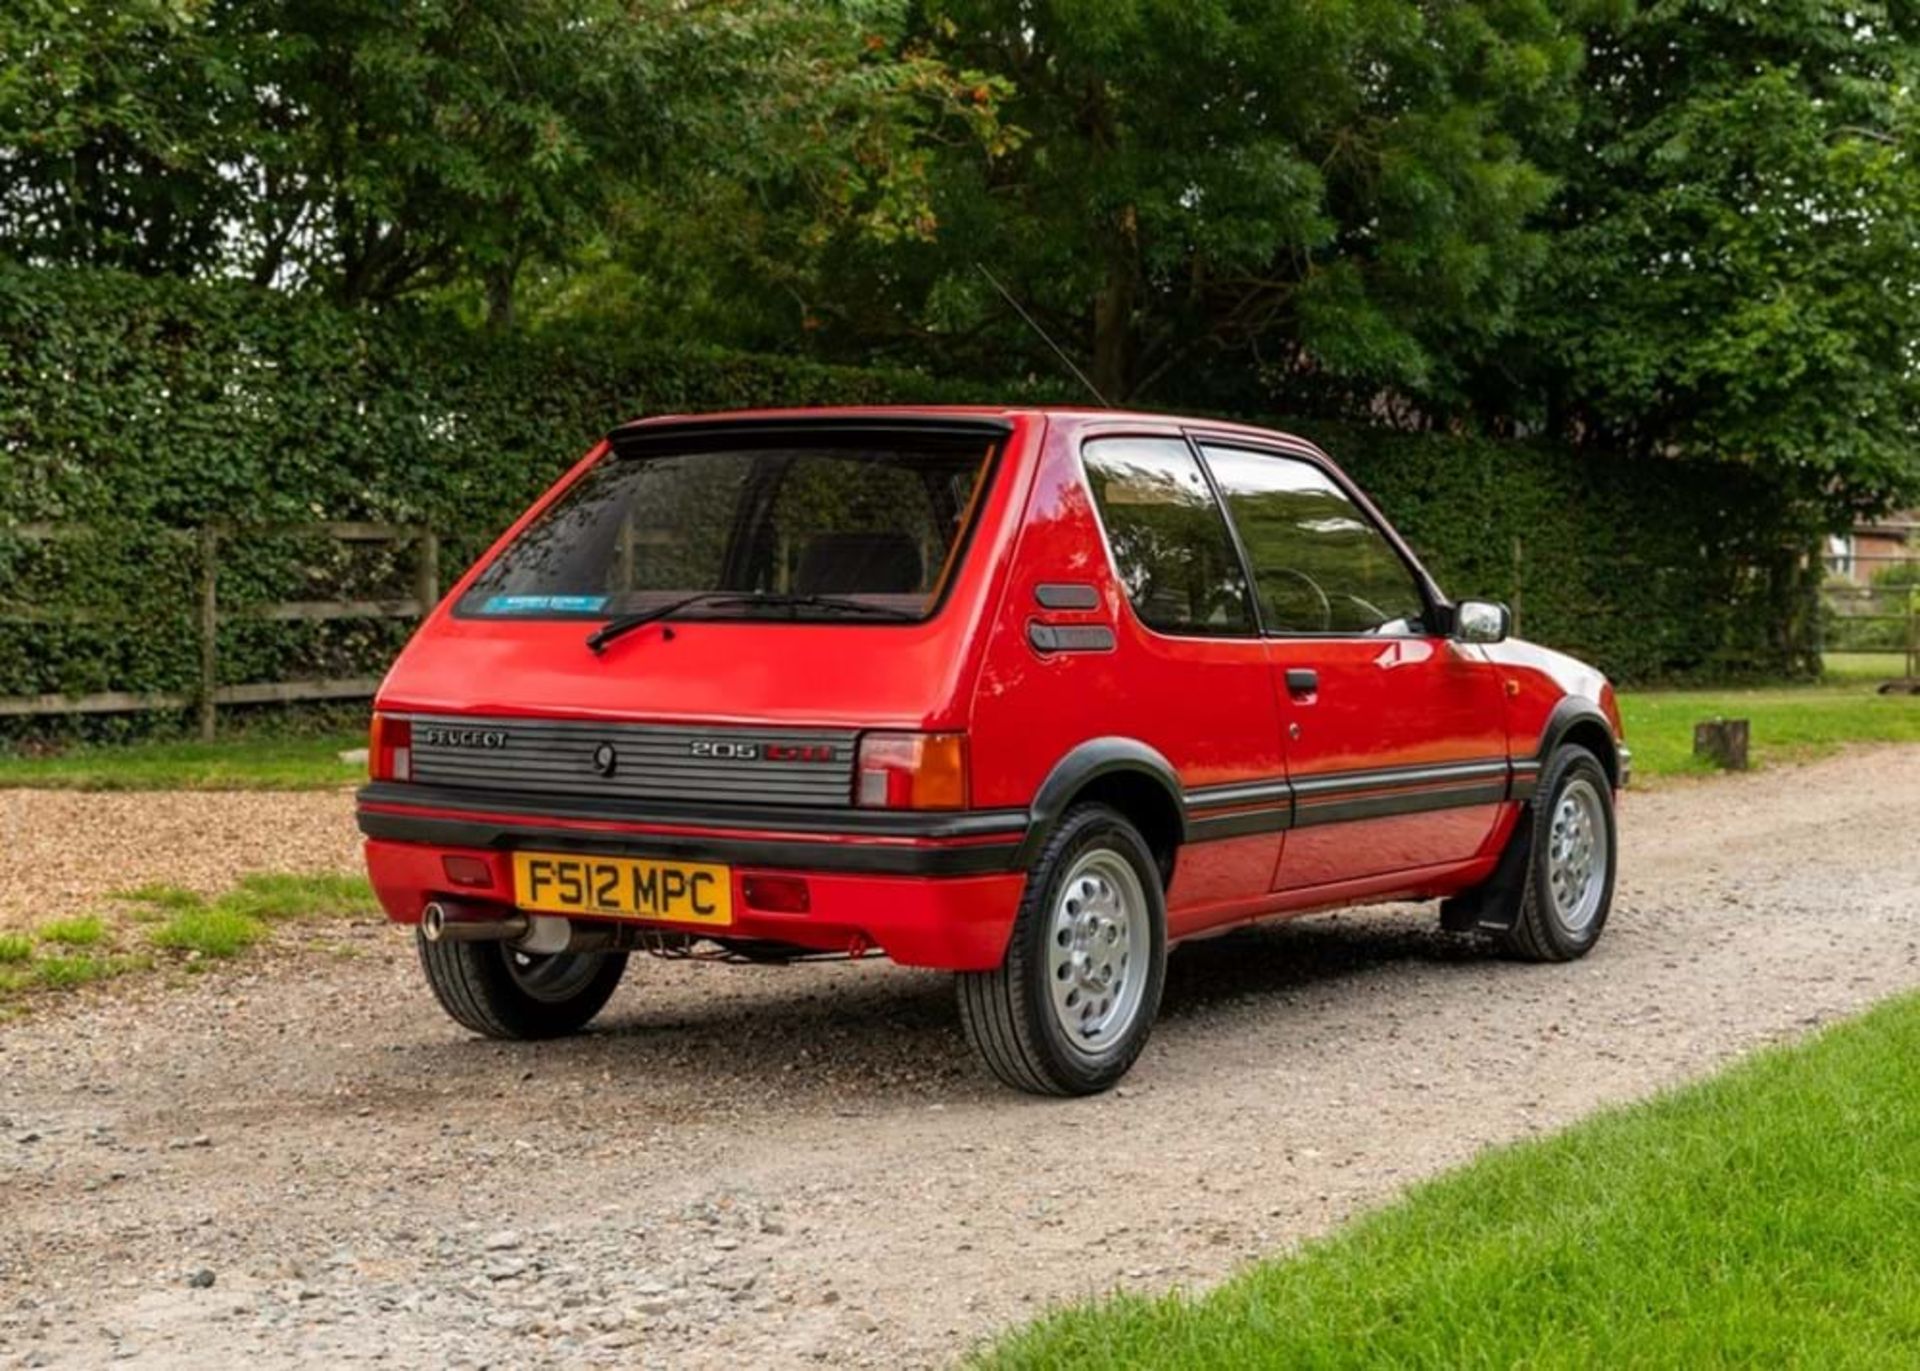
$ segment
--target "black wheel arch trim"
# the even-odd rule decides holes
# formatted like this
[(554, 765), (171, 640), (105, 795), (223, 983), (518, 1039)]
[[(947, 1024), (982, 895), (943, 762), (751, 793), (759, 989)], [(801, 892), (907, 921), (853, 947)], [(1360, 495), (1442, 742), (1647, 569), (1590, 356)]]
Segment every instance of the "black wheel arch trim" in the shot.
[(1084, 741), (1066, 753), (1043, 780), (1029, 808), (1027, 835), (1019, 850), (1018, 862), (1023, 869), (1030, 866), (1077, 795), (1094, 781), (1116, 774), (1137, 774), (1155, 783), (1164, 793), (1176, 816), (1176, 843), (1185, 843), (1189, 839), (1188, 805), (1176, 771), (1164, 755), (1145, 743), (1121, 736), (1107, 736)]
[(1599, 759), (1617, 789), (1625, 784), (1626, 773), (1623, 768), (1621, 743), (1610, 721), (1594, 701), (1580, 696), (1568, 696), (1560, 701), (1551, 712), (1542, 731), (1535, 757), (1537, 767), (1543, 768), (1550, 757), (1564, 742), (1568, 733), (1578, 724), (1595, 724), (1606, 740), (1605, 750)]

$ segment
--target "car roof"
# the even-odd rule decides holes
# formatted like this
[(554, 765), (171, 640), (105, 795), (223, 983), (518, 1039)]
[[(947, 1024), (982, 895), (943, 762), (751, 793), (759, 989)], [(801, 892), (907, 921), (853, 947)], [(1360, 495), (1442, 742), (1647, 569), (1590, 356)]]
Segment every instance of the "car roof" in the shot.
[(1010, 422), (1017, 419), (1045, 419), (1074, 425), (1124, 423), (1172, 425), (1270, 438), (1283, 436), (1296, 442), (1305, 441), (1283, 430), (1260, 427), (1217, 417), (1082, 406), (882, 405), (798, 407), (664, 414), (645, 417), (616, 426), (615, 434), (630, 434), (685, 425), (776, 424), (783, 422), (830, 423), (837, 420), (852, 422), (972, 420)]

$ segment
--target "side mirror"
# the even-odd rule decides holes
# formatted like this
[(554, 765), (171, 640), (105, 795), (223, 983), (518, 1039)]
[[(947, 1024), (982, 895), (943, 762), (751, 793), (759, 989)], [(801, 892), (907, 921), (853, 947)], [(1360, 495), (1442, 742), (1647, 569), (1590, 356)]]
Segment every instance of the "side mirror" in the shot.
[(1454, 608), (1454, 628), (1453, 637), (1462, 642), (1482, 644), (1498, 643), (1506, 639), (1511, 632), (1511, 613), (1505, 605), (1496, 602), (1470, 599), (1459, 602)]

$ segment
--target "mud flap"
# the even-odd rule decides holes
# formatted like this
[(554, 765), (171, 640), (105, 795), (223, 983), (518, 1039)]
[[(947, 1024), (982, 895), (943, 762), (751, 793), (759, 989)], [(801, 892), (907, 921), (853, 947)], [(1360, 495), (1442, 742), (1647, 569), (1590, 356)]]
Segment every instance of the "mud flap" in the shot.
[(1529, 876), (1534, 817), (1531, 804), (1521, 809), (1508, 843), (1493, 873), (1481, 885), (1444, 900), (1441, 905), (1441, 927), (1448, 932), (1505, 931), (1513, 928), (1521, 907), (1525, 883)]

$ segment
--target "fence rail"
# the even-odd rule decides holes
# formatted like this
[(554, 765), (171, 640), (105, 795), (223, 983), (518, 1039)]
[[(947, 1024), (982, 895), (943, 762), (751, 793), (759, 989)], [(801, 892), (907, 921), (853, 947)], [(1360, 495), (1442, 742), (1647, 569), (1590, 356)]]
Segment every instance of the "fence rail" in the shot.
[[(379, 677), (342, 677), (220, 685), (218, 632), (222, 622), (251, 621), (313, 622), (358, 619), (410, 619), (422, 617), (438, 602), (441, 584), (439, 535), (424, 526), (332, 521), (240, 527), (210, 524), (193, 529), (164, 529), (162, 534), (197, 548), (196, 632), (199, 646), (198, 683), (194, 690), (159, 692), (104, 691), (78, 695), (52, 694), (0, 696), (0, 717), (50, 716), (196, 708), (200, 737), (215, 738), (220, 706), (371, 698), (378, 686)], [(291, 600), (222, 607), (218, 595), (221, 544), (240, 536), (325, 536), (340, 542), (414, 546), (413, 594), (383, 599)], [(87, 525), (37, 523), (14, 526), (13, 535), (31, 541), (84, 537), (96, 530)], [(90, 612), (47, 611), (28, 606), (5, 617), (32, 622), (89, 622), (104, 617)]]

